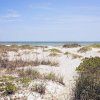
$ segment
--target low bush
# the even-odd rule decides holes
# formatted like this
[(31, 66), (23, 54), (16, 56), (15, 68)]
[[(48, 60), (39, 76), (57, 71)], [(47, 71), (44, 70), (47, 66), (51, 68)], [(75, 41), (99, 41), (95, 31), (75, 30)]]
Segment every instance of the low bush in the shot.
[(12, 94), (13, 94), (17, 91), (17, 87), (13, 84), (11, 83), (7, 83), (5, 89), (5, 91), (7, 95)]
[(79, 70), (79, 77), (76, 82), (75, 95), (75, 96), (74, 100), (100, 100), (100, 57), (95, 57), (93, 58), (87, 58), (83, 59), (83, 61), (79, 66), (77, 69), (78, 72)]
[(82, 46), (76, 43), (67, 43), (63, 45), (63, 48), (71, 48), (75, 47), (79, 47)]
[(86, 46), (87, 47), (83, 47), (78, 50), (78, 52), (82, 53), (86, 53), (88, 51), (92, 50), (90, 47)]
[(39, 93), (42, 95), (43, 94), (45, 94), (46, 86), (44, 83), (37, 83), (39, 84), (34, 84), (31, 90)]
[(79, 71), (90, 71), (94, 72), (98, 70), (96, 69), (100, 70), (100, 57), (93, 57), (89, 58), (84, 58), (83, 61), (79, 66), (79, 68), (78, 66), (76, 70)]
[(50, 52), (55, 53), (62, 53), (59, 49), (53, 48), (48, 50), (50, 50)]

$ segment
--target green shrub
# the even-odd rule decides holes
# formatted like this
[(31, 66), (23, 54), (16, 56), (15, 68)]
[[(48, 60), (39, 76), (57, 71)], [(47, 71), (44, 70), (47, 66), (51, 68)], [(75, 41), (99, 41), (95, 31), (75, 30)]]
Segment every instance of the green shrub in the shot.
[(79, 71), (97, 71), (97, 69), (100, 70), (100, 57), (94, 57), (90, 58), (86, 58), (82, 60), (84, 61), (79, 65), (79, 68), (78, 66), (76, 70)]
[(83, 47), (78, 50), (78, 52), (82, 53), (86, 53), (88, 51), (92, 50), (90, 47), (86, 46), (87, 47)]
[(94, 75), (91, 73), (81, 73), (77, 81), (76, 81), (75, 96), (74, 100), (100, 100), (100, 79), (99, 74), (97, 77), (97, 74), (94, 78)]
[(7, 95), (12, 94), (13, 94), (17, 91), (17, 87), (13, 84), (11, 83), (7, 83), (5, 89), (5, 90), (7, 94)]
[(29, 84), (31, 80), (32, 79), (28, 78), (25, 77), (20, 79), (21, 83), (25, 86), (29, 85)]
[(100, 57), (93, 57), (95, 58), (91, 57), (93, 58), (87, 58), (83, 59), (83, 61), (79, 66), (77, 69), (78, 72), (79, 70), (79, 77), (76, 82), (75, 95), (75, 96), (74, 100), (100, 100)]
[(53, 48), (49, 50), (52, 52), (55, 53), (63, 53), (58, 49)]

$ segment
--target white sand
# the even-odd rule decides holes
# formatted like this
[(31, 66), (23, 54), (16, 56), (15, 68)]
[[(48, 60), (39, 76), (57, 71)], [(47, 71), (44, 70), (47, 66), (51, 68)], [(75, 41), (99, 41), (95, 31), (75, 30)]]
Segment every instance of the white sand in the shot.
[[(99, 56), (100, 58), (100, 53), (97, 51), (100, 51), (100, 49), (94, 48), (92, 50), (85, 53), (81, 53), (77, 52), (80, 48), (81, 47), (75, 48), (70, 48), (54, 47), (51, 46), (45, 49), (46, 50), (54, 48), (61, 50), (63, 52), (59, 55), (61, 56), (55, 57), (49, 57), (48, 54), (49, 56), (49, 51), (47, 52), (43, 52), (43, 49), (40, 48), (35, 50), (27, 51), (28, 52), (22, 51), (20, 49), (19, 53), (21, 56), (22, 57), (18, 57), (16, 58), (21, 58), (25, 60), (32, 60), (36, 58), (41, 59), (46, 59), (57, 60), (59, 62), (59, 66), (57, 67), (53, 66), (53, 67), (46, 65), (40, 65), (36, 67), (32, 67), (35, 69), (41, 72), (42, 73), (48, 73), (53, 72), (57, 75), (63, 76), (64, 78), (65, 85), (64, 87), (60, 85), (57, 85), (58, 83), (57, 84), (55, 83), (50, 82), (47, 84), (49, 84), (47, 88), (47, 90), (51, 92), (52, 96), (54, 94), (54, 90), (56, 90), (56, 94), (59, 94), (59, 99), (56, 100), (64, 100), (66, 99), (64, 98), (68, 98), (66, 100), (69, 100), (71, 99), (72, 91), (73, 86), (74, 88), (75, 82), (75, 78), (78, 76), (75, 70), (79, 65), (81, 61), (82, 60), (78, 58), (76, 59), (72, 59), (72, 57), (68, 57), (63, 53), (68, 52), (80, 55), (84, 58), (85, 57), (89, 57), (93, 56), (91, 57)], [(16, 53), (12, 52), (10, 52), (9, 55), (8, 54), (10, 60), (12, 60), (16, 57)], [(33, 95), (31, 93), (28, 97), (28, 100), (35, 100)], [(38, 99), (36, 100), (42, 100), (39, 95), (40, 94), (34, 93), (35, 97), (36, 96), (38, 95)], [(37, 54), (33, 52), (37, 52), (39, 54)], [(52, 100), (50, 99), (44, 99), (47, 100)], [(61, 97), (60, 95), (61, 93)]]

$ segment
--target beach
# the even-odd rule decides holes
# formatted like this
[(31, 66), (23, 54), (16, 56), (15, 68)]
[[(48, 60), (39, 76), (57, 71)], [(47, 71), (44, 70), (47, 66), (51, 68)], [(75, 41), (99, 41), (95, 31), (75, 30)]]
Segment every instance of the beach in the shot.
[[(87, 58), (94, 57), (100, 57), (100, 48), (87, 46), (89, 47), (82, 45), (77, 45), (73, 44), (75, 45), (68, 45), (62, 46), (64, 45), (56, 46), (43, 46), (23, 45), (20, 46), (16, 45), (6, 45), (8, 46), (2, 45), (0, 47), (0, 55), (2, 60), (7, 59), (7, 61), (3, 62), (4, 67), (0, 65), (1, 66), (0, 71), (0, 78), (1, 76), (0, 84), (7, 84), (6, 83), (6, 81), (8, 81), (15, 85), (17, 87), (17, 91), (14, 91), (13, 95), (11, 92), (9, 95), (4, 95), (3, 97), (2, 93), (6, 91), (0, 91), (0, 100), (4, 100), (5, 97), (7, 99), (5, 100), (10, 100), (10, 97), (12, 100), (16, 99), (17, 100), (73, 100), (76, 81), (78, 77), (78, 73), (77, 73), (76, 69), (80, 64), (85, 57), (89, 57)], [(8, 62), (8, 65), (6, 65), (6, 62)], [(22, 82), (22, 79), (26, 79), (24, 80)], [(0, 64), (2, 63), (1, 61)], [(27, 74), (24, 73), (26, 72)], [(5, 81), (2, 80), (4, 79)], [(0, 86), (3, 87), (2, 85)]]

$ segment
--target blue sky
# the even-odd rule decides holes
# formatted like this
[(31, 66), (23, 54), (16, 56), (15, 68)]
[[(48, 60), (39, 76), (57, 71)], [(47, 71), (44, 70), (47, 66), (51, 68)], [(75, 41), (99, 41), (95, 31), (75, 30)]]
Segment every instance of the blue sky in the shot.
[(99, 41), (100, 39), (100, 0), (0, 0), (0, 41)]

